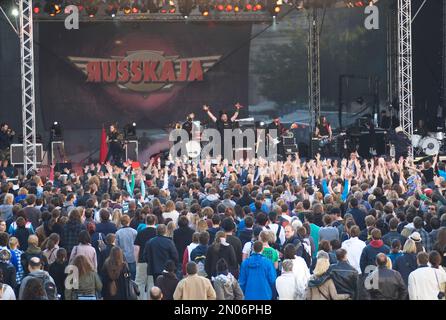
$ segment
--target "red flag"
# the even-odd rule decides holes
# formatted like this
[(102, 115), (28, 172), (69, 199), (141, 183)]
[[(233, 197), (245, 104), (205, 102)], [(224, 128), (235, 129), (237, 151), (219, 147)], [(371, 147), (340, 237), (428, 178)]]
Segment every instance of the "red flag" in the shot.
[(105, 128), (103, 126), (102, 131), (101, 137), (100, 154), (100, 162), (101, 164), (105, 162), (107, 155), (108, 151), (107, 140), (106, 142), (107, 137)]

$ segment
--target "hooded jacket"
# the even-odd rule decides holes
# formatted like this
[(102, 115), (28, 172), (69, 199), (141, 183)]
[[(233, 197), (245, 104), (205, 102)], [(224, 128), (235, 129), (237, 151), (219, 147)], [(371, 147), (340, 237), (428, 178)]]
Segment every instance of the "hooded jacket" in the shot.
[(231, 273), (226, 274), (228, 275), (222, 274), (212, 278), (215, 291), (216, 291), (216, 300), (243, 300), (244, 296), (239, 284), (235, 278)]
[(271, 300), (276, 278), (276, 272), (272, 262), (260, 254), (254, 252), (249, 258), (243, 261), (240, 274), (239, 281), (240, 286), (243, 291), (245, 296), (245, 300)]
[(360, 264), (361, 272), (364, 273), (367, 266), (376, 266), (375, 261), (376, 257), (379, 253), (383, 253), (387, 255), (390, 251), (390, 249), (381, 239), (379, 240), (373, 240), (363, 249), (360, 260)]

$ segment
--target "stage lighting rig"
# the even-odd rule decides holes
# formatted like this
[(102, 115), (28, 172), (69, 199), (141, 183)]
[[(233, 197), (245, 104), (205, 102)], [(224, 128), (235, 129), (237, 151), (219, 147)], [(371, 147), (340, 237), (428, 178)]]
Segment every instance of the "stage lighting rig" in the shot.
[(136, 124), (134, 121), (133, 123), (125, 125), (124, 130), (125, 138), (128, 140), (134, 140), (137, 138), (136, 131)]

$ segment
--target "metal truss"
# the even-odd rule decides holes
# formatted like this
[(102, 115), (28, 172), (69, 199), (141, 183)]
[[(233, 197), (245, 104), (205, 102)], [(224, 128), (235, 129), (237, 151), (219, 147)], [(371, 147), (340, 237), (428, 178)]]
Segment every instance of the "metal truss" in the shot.
[[(400, 124), (408, 138), (411, 139), (413, 132), (413, 95), (412, 72), (412, 39), (411, 24), (412, 20), (411, 13), (411, 0), (398, 0), (398, 48), (399, 46), (398, 55), (399, 94), (400, 114)], [(413, 149), (411, 145), (409, 151), (409, 156), (413, 157)]]
[(24, 172), (26, 174), (37, 169), (36, 148), (36, 128), (35, 105), (34, 69), (33, 38), (33, 7), (32, 0), (19, 0), (19, 32), (21, 56), (21, 70), (22, 92), (22, 113), (23, 135)]
[(318, 25), (318, 13), (316, 8), (309, 9), (308, 18), (309, 23), (308, 44), (308, 87), (309, 101), (310, 123), (310, 127), (311, 129), (320, 116), (320, 83), (320, 33)]

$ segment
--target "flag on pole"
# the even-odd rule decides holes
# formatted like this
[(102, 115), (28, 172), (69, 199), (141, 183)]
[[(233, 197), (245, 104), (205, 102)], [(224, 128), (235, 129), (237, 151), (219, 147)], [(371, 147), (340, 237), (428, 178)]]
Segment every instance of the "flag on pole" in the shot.
[(101, 164), (105, 162), (106, 160), (107, 154), (108, 152), (106, 131), (103, 125), (102, 130), (101, 138), (100, 153), (100, 162)]

